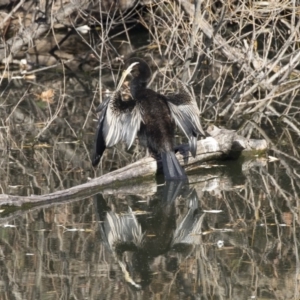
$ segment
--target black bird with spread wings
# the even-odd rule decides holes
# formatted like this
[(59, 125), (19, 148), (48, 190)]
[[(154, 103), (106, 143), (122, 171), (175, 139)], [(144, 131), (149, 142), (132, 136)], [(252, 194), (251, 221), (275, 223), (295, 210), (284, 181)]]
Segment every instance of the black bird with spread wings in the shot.
[[(187, 176), (177, 160), (174, 151), (174, 146), (175, 124), (179, 127), (189, 140), (190, 151), (195, 158), (197, 147), (197, 136), (205, 136), (199, 120), (199, 111), (197, 106), (187, 92), (183, 91), (179, 93), (166, 96), (147, 88), (147, 85), (152, 75), (151, 69), (145, 61), (139, 58), (130, 58), (125, 63), (125, 70), (116, 91), (112, 97), (105, 100), (97, 109), (100, 113), (98, 126), (95, 141), (94, 155), (92, 159), (93, 167), (98, 164), (107, 146), (111, 147), (121, 141), (125, 141), (130, 148), (137, 134), (142, 143), (147, 147), (151, 155), (156, 157), (160, 156), (162, 161), (164, 176), (167, 181), (174, 180), (186, 180)], [(133, 77), (130, 83), (130, 92), (133, 99), (123, 102), (120, 90), (121, 85), (129, 72)]]

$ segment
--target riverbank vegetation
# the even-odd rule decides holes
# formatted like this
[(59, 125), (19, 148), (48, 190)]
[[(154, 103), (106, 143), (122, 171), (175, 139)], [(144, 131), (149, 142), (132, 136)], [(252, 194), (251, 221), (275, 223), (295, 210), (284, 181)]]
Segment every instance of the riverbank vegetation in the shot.
[[(72, 186), (88, 177), (99, 176), (104, 169), (114, 170), (140, 157), (140, 147), (134, 148), (134, 155), (127, 154), (123, 145), (108, 153), (102, 169), (93, 172), (90, 167), (90, 155), (96, 123), (95, 107), (101, 102), (107, 89), (113, 90), (118, 81), (123, 60), (132, 55), (144, 57), (151, 65), (155, 72), (150, 86), (163, 93), (173, 92), (182, 84), (186, 85), (198, 104), (201, 112), (201, 121), (204, 127), (212, 124), (235, 130), (242, 136), (267, 140), (272, 154), (292, 164), (299, 164), (299, 96), (299, 7), (289, 1), (229, 1), (225, 3), (218, 1), (153, 1), (101, 1), (102, 5), (92, 1), (65, 2), (49, 1), (20, 1), (0, 3), (1, 19), (0, 23), (1, 37), (0, 49), (1, 117), (0, 145), (4, 159), (1, 167), (6, 175), (9, 163), (18, 171), (26, 169), (26, 184), (35, 186), (31, 192), (44, 194), (50, 191)], [(2, 175), (5, 183), (1, 188), (9, 193), (15, 176)], [(30, 181), (22, 156), (26, 157), (29, 165), (34, 164)], [(42, 170), (37, 177), (36, 170)]]

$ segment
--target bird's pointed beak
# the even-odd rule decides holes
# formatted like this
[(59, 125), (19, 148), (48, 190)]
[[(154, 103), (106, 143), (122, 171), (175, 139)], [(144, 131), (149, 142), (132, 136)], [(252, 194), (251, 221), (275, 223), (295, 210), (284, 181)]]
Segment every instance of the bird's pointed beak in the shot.
[(127, 76), (128, 75), (130, 74), (132, 70), (135, 65), (139, 64), (139, 62), (135, 62), (130, 65), (129, 66), (126, 70), (123, 71), (121, 78), (116, 89), (116, 91), (120, 90), (120, 89), (124, 82)]

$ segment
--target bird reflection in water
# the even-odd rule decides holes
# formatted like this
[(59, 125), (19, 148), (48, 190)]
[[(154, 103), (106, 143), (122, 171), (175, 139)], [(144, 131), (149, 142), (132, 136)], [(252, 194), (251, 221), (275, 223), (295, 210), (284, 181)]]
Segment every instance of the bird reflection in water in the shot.
[[(124, 279), (129, 286), (135, 289), (139, 290), (144, 288), (150, 284), (153, 278), (151, 266), (156, 258), (162, 255), (166, 256), (166, 268), (173, 273), (178, 270), (178, 264), (175, 257), (166, 254), (170, 251), (187, 255), (191, 252), (195, 243), (198, 244), (201, 239), (201, 230), (203, 218), (205, 214), (200, 214), (198, 206), (199, 202), (196, 192), (183, 182), (173, 182), (171, 181), (162, 186), (158, 186), (158, 191), (151, 199), (147, 205), (147, 213), (139, 215), (133, 212), (132, 208), (128, 206), (128, 212), (124, 214), (119, 214), (109, 207), (102, 194), (95, 195), (95, 204), (101, 237), (107, 249), (113, 253), (122, 271)], [(188, 210), (184, 217), (177, 221), (176, 204), (177, 199), (181, 199), (188, 203)]]

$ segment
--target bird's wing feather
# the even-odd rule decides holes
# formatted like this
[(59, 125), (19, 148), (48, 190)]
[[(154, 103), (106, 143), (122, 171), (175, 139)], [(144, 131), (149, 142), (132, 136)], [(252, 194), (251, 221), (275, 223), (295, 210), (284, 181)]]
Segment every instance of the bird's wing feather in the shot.
[(106, 148), (106, 146), (105, 139), (103, 134), (103, 130), (107, 108), (109, 102), (109, 98), (102, 103), (102, 107), (101, 107), (99, 116), (98, 125), (95, 137), (94, 150), (94, 152), (92, 158), (92, 164), (93, 166), (97, 166)]
[(199, 117), (200, 113), (198, 108), (196, 104), (186, 92), (181, 92), (177, 94), (172, 94), (167, 96), (167, 102), (170, 109), (172, 115), (178, 127), (179, 127), (189, 140), (190, 147), (192, 155), (194, 156), (196, 155), (196, 151), (197, 135), (206, 136), (202, 128)]
[(94, 152), (92, 158), (92, 165), (97, 166), (107, 146), (108, 148), (116, 144), (120, 141), (125, 141), (130, 148), (140, 127), (140, 124), (142, 119), (141, 114), (134, 100), (126, 101), (122, 101), (120, 89), (126, 77), (132, 70), (135, 65), (140, 62), (134, 62), (124, 71), (115, 92), (112, 97), (107, 97), (99, 106), (96, 111), (101, 113), (99, 115), (98, 126), (95, 138)]
[(124, 101), (122, 100), (120, 92), (116, 92), (113, 96), (104, 101), (99, 107), (100, 114), (99, 117), (98, 126), (95, 138), (95, 145), (92, 163), (95, 167), (99, 162), (106, 148), (107, 147), (111, 147), (123, 140), (128, 146), (130, 148), (140, 127), (142, 117), (139, 108), (134, 100)]
[(129, 148), (130, 148), (135, 138), (136, 134), (140, 127), (141, 119), (141, 115), (135, 101), (133, 100), (126, 101), (122, 101), (121, 97), (118, 92), (111, 100), (108, 104), (106, 115), (104, 119), (103, 130), (103, 134), (107, 147), (111, 147), (121, 141), (125, 141)]

